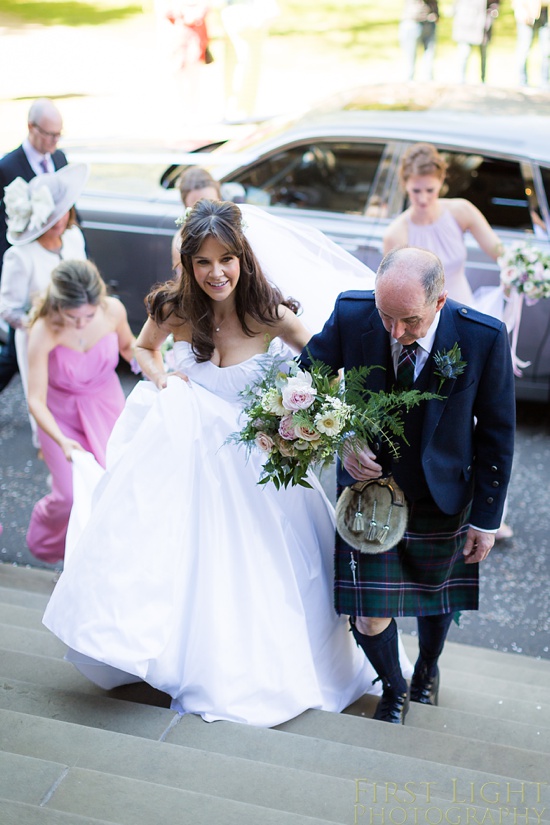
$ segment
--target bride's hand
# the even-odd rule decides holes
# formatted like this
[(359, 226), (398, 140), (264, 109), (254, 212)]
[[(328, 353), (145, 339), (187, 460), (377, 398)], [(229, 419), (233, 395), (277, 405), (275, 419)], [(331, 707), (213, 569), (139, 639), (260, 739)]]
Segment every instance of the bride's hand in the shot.
[(189, 379), (187, 375), (178, 371), (173, 371), (175, 372), (158, 373), (150, 379), (159, 390), (166, 388), (169, 377), (177, 377), (183, 380), (189, 384)]
[(366, 445), (359, 441), (349, 438), (344, 447), (343, 458), (342, 463), (349, 474), (356, 480), (361, 481), (380, 477), (382, 473), (382, 466), (376, 462), (376, 456)]

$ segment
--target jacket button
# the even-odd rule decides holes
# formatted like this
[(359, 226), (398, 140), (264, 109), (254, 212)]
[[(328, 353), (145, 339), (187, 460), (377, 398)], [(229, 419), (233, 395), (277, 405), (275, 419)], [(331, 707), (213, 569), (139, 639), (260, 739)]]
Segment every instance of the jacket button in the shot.
[(499, 482), (497, 481), (493, 481), (492, 484), (493, 487), (495, 488), (499, 487)]
[(462, 314), (467, 314), (468, 312), (468, 310), (464, 307), (462, 307), (461, 310), (460, 310)]
[(467, 469), (468, 472), (471, 471), (472, 467), (471, 469), (471, 465), (468, 465), (466, 469)]
[(491, 469), (493, 472), (497, 472), (498, 471), (498, 467), (495, 465), (494, 464), (491, 468)]
[(494, 498), (492, 497), (488, 497), (486, 500), (487, 503), (492, 504), (494, 502)]

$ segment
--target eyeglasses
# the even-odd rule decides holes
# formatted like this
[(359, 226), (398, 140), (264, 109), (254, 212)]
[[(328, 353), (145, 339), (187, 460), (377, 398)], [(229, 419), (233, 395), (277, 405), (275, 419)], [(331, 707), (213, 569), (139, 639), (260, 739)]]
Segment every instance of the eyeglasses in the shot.
[(36, 123), (30, 124), (39, 131), (42, 136), (47, 137), (53, 140), (59, 140), (62, 135), (62, 132), (50, 132), (45, 130)]

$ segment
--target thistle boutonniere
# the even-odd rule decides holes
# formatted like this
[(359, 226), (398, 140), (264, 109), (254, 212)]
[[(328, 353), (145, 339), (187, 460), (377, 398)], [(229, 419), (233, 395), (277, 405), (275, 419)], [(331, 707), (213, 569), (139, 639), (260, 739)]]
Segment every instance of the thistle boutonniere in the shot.
[(461, 351), (456, 341), (451, 350), (444, 352), (438, 352), (433, 355), (436, 366), (434, 373), (440, 380), (438, 390), (439, 394), (444, 382), (448, 379), (454, 379), (463, 373), (468, 363), (461, 359)]

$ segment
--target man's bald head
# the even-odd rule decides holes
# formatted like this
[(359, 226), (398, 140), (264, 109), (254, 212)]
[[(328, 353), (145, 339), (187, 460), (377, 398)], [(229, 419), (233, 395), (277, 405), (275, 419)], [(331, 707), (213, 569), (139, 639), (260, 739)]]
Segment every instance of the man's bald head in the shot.
[(376, 306), (385, 329), (402, 344), (409, 344), (426, 335), (437, 313), (445, 303), (447, 295), (444, 289), (444, 274), (442, 265), (438, 257), (429, 251), (412, 247), (407, 247), (389, 252), (380, 263), (375, 282), (375, 296)]

